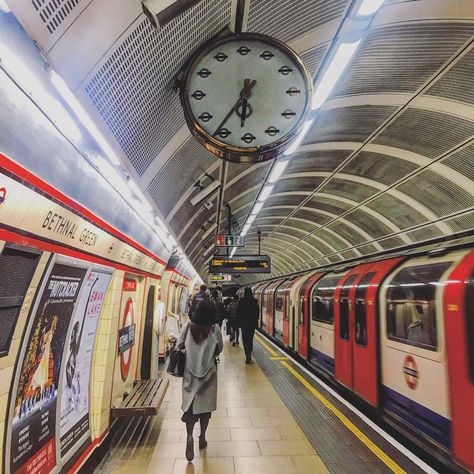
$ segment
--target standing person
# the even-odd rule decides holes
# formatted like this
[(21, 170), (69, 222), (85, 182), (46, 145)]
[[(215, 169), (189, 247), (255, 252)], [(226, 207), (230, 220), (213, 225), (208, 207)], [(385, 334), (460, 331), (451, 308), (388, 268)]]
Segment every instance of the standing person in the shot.
[(216, 306), (217, 320), (218, 323), (220, 328), (222, 328), (222, 324), (224, 319), (224, 306), (221, 300), (219, 293), (217, 289), (213, 289), (211, 293), (211, 298), (215, 305)]
[(236, 294), (227, 307), (228, 315), (228, 323), (230, 324), (231, 330), (230, 341), (232, 341), (232, 345), (234, 346), (239, 344), (239, 324), (237, 314), (237, 309), (239, 297)]
[(238, 302), (237, 313), (238, 324), (242, 329), (242, 337), (246, 358), (245, 363), (249, 364), (253, 363), (251, 357), (253, 349), (253, 344), (254, 332), (258, 325), (259, 313), (259, 306), (257, 301), (253, 296), (251, 288), (246, 287), (244, 291), (244, 297)]
[(211, 416), (211, 412), (216, 410), (217, 400), (217, 365), (216, 356), (223, 350), (223, 342), (219, 325), (215, 324), (216, 318), (216, 307), (211, 299), (207, 298), (200, 302), (196, 310), (194, 319), (186, 323), (179, 337), (177, 344), (184, 342), (186, 353), (186, 360), (182, 386), (182, 405), (183, 415), (181, 419), (186, 424), (187, 436), (185, 455), (188, 461), (192, 461), (194, 457), (194, 448), (193, 431), (196, 421), (200, 421), (199, 449), (204, 449), (207, 445), (206, 432)]
[(192, 300), (189, 312), (189, 318), (192, 320), (194, 317), (198, 304), (202, 301), (207, 297), (210, 295), (207, 292), (207, 286), (203, 283), (200, 287), (200, 291), (194, 295), (193, 299)]

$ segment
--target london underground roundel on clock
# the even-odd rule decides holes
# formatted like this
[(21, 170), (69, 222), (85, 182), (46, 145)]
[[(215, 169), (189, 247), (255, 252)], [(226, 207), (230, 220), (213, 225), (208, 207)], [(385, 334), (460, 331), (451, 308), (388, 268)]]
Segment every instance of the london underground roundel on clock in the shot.
[(250, 33), (244, 33), (223, 38), (204, 45), (190, 60), (184, 72), (181, 85), (181, 99), (187, 123), (192, 133), (200, 143), (213, 153), (227, 160), (242, 163), (255, 163), (276, 157), (289, 147), (302, 128), (310, 108), (312, 93), (311, 79), (303, 63), (294, 51), (279, 41), (266, 35)]

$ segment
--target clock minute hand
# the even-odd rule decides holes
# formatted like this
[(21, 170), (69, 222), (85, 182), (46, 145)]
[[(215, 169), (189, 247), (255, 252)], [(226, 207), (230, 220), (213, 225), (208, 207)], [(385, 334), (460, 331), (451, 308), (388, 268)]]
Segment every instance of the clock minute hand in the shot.
[(240, 96), (238, 100), (230, 111), (218, 127), (212, 136), (216, 136), (217, 134), (228, 120), (235, 111), (238, 108), (242, 101), (248, 99), (251, 95), (252, 90), (257, 82), (256, 80), (245, 79), (244, 86), (240, 92)]

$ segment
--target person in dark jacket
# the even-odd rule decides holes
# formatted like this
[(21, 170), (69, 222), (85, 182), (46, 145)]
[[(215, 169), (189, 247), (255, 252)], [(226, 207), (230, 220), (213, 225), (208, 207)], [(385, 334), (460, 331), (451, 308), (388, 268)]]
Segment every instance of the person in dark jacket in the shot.
[(239, 344), (239, 325), (237, 313), (238, 302), (239, 298), (236, 294), (227, 307), (227, 313), (228, 323), (231, 329), (230, 340), (234, 346)]
[(211, 292), (211, 298), (214, 303), (216, 307), (217, 322), (218, 322), (220, 328), (222, 328), (222, 324), (224, 319), (224, 306), (221, 300), (219, 293), (217, 289), (213, 289)]
[(196, 310), (200, 302), (209, 297), (209, 294), (207, 290), (207, 286), (203, 283), (200, 287), (200, 291), (194, 295), (189, 312), (189, 317), (192, 321), (195, 316)]
[(259, 308), (257, 300), (253, 296), (251, 288), (246, 287), (244, 291), (244, 296), (239, 300), (237, 308), (237, 320), (242, 332), (242, 338), (246, 359), (245, 363), (249, 365), (252, 361), (251, 357), (253, 349), (253, 344), (254, 332), (258, 325), (259, 313)]

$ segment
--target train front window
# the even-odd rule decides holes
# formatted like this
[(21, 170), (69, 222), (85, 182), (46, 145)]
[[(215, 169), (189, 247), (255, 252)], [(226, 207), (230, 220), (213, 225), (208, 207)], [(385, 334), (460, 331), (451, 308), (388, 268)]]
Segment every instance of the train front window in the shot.
[(474, 270), (471, 274), (466, 286), (465, 305), (465, 311), (467, 334), (468, 362), (469, 371), (471, 382), (474, 383), (474, 309)]
[(342, 288), (340, 294), (339, 304), (340, 314), (340, 338), (347, 340), (349, 340), (349, 326), (350, 314), (349, 316), (350, 308), (350, 302), (349, 298), (350, 290), (352, 286), (358, 275), (352, 275), (347, 279)]
[(356, 289), (355, 298), (355, 337), (356, 343), (363, 346), (367, 346), (367, 303), (366, 299), (367, 289), (369, 288), (371, 279), (375, 276), (375, 271), (370, 273), (366, 274), (360, 282)]
[(395, 276), (388, 287), (386, 303), (387, 307), (387, 335), (389, 339), (396, 340), (411, 345), (435, 351), (438, 346), (436, 320), (436, 288), (441, 285), (439, 281), (444, 273), (450, 266), (452, 262), (441, 262), (404, 268)]
[(334, 316), (334, 291), (341, 277), (339, 276), (330, 276), (324, 278), (317, 283), (313, 291), (312, 308), (312, 320), (324, 322), (329, 324), (333, 324)]

